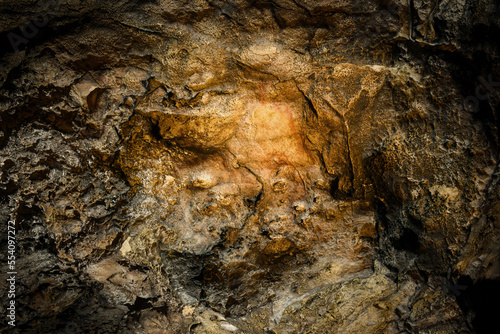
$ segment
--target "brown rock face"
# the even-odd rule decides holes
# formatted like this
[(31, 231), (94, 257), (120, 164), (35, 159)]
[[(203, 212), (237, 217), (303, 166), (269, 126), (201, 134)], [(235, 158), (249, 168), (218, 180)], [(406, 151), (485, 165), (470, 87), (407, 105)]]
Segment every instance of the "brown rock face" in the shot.
[[(499, 137), (500, 77), (499, 55), (500, 7), (495, 0), (441, 0), (203, 1), (8, 1), (0, 3), (0, 200), (2, 276), (15, 271), (15, 297), (9, 297), (10, 281), (2, 279), (2, 333), (429, 333), (494, 333), (500, 308), (500, 234)], [(15, 251), (9, 253), (9, 231), (15, 226)], [(8, 318), (10, 301), (15, 300), (15, 317)]]

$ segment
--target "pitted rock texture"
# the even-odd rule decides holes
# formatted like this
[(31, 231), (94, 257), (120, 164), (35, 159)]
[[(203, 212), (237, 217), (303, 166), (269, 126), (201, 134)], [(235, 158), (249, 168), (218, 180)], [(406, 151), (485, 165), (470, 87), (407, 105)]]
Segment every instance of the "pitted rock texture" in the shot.
[[(500, 308), (499, 124), (500, 88), (499, 44), (500, 6), (494, 0), (246, 1), (134, 1), (7, 1), (0, 3), (0, 118), (0, 209), (2, 246), (7, 244), (7, 220), (17, 221), (17, 317), (15, 329), (2, 322), (2, 332), (44, 333), (493, 333)], [(7, 272), (6, 246), (2, 248), (2, 275)], [(2, 297), (8, 285), (1, 280)]]

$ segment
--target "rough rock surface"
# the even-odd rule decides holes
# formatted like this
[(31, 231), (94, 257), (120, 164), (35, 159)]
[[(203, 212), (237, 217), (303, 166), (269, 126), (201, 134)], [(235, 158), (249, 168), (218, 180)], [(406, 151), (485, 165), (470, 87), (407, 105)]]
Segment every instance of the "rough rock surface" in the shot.
[[(499, 148), (500, 66), (499, 62), (500, 6), (496, 0), (269, 0), (196, 0), (24, 1), (7, 0), (0, 2), (0, 226), (2, 278), (7, 271), (7, 221), (16, 221), (17, 261), (16, 328), (2, 318), (1, 333), (494, 333), (500, 308), (500, 221)], [(8, 284), (1, 278), (2, 314), (6, 313)]]

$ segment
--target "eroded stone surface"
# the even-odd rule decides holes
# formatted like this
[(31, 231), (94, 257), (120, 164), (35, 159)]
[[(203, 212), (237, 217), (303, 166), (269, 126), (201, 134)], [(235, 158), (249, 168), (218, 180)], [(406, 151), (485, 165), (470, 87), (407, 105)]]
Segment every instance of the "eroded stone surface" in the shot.
[[(498, 7), (494, 1), (288, 1), (197, 1), (91, 1), (84, 3), (53, 1), (48, 4), (7, 1), (0, 4), (3, 51), (0, 74), (0, 179), (2, 232), (10, 219), (18, 223), (18, 331), (25, 333), (448, 333), (483, 333), (492, 322), (478, 298), (494, 308), (500, 272), (498, 214), (498, 107), (500, 98), (498, 56)], [(51, 14), (35, 36), (13, 48), (8, 36), (23, 34), (17, 27), (32, 20), (36, 12)]]

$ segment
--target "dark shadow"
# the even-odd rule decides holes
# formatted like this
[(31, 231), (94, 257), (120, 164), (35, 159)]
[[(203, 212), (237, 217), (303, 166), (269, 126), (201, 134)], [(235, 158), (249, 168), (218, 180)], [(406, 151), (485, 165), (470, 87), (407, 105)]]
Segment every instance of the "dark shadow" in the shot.
[(465, 313), (473, 312), (474, 316), (472, 323), (473, 328), (477, 334), (490, 334), (496, 332), (498, 328), (498, 318), (500, 315), (500, 279), (490, 280), (487, 279), (479, 280), (475, 284), (469, 276), (465, 276), (458, 279), (458, 285), (464, 287), (457, 294), (457, 301), (459, 305)]

